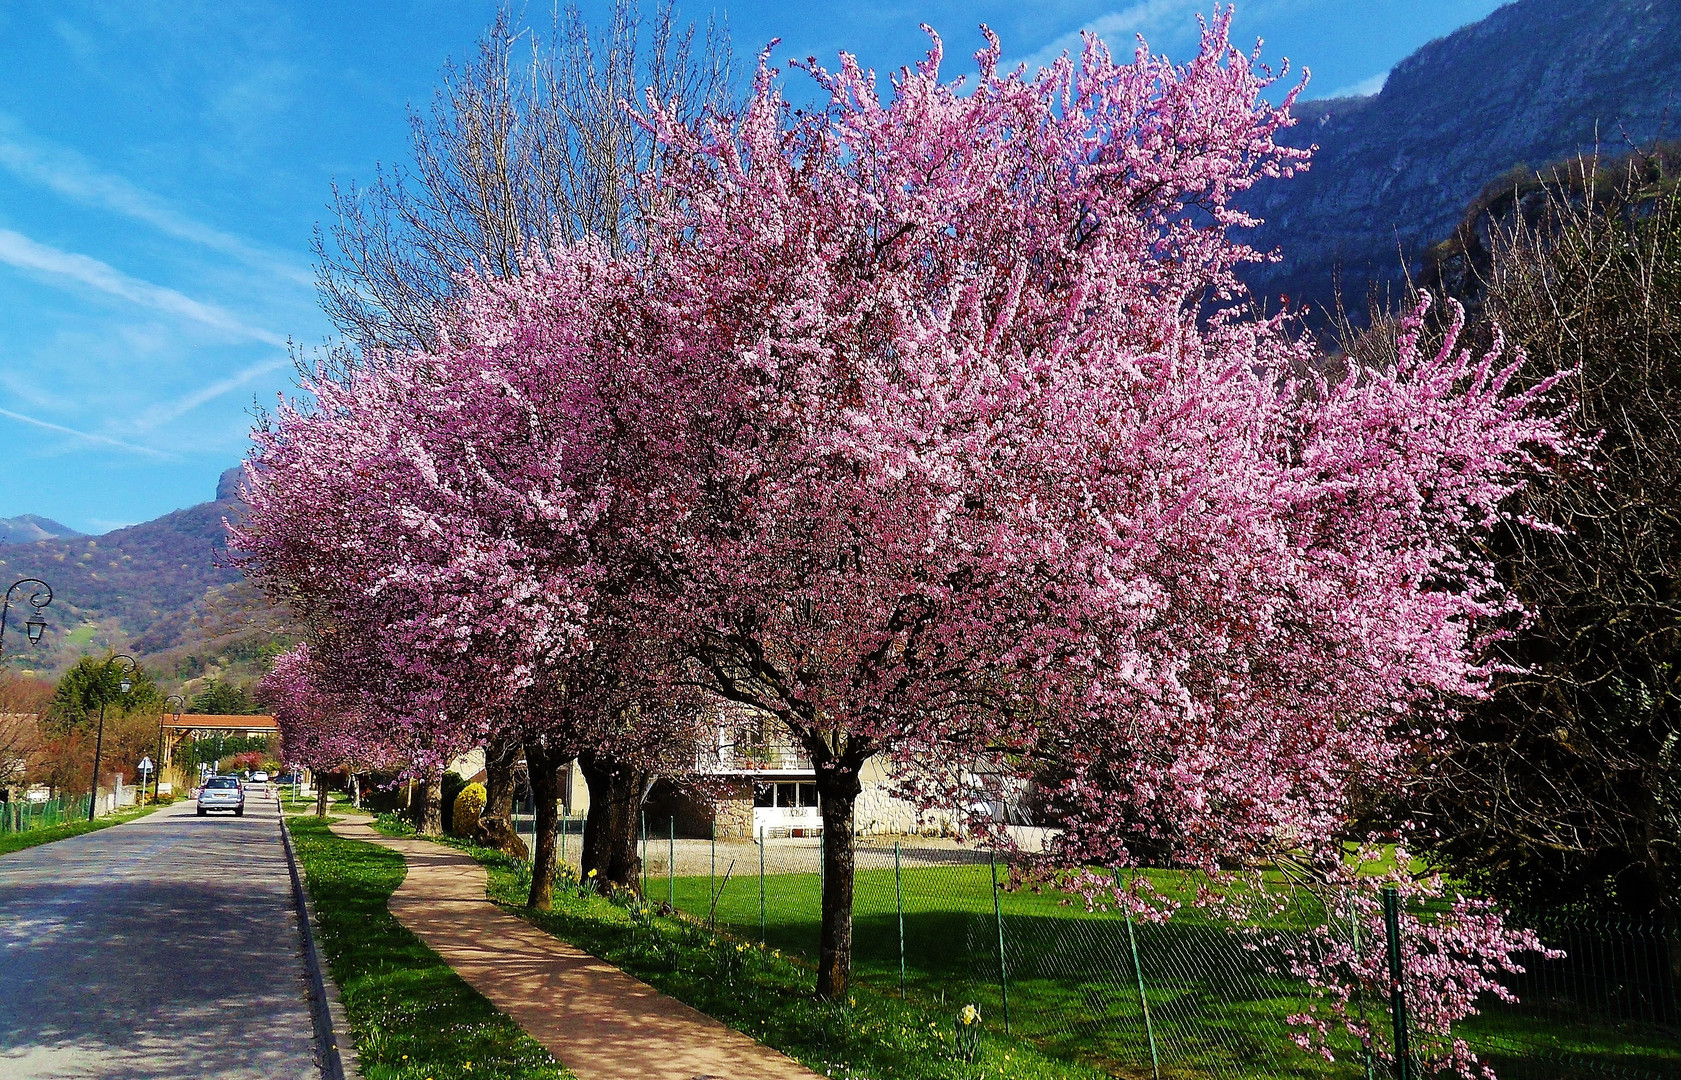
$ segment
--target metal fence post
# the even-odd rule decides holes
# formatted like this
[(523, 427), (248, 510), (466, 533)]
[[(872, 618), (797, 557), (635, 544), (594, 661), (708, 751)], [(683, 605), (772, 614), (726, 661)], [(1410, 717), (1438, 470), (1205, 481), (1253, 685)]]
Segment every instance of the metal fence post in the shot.
[(761, 827), (758, 840), (759, 853), (759, 905), (761, 945), (765, 944), (766, 936), (766, 900), (764, 831)]
[(904, 910), (902, 893), (901, 842), (895, 841), (895, 885), (898, 928), (899, 962), (899, 986), (902, 999), (905, 995), (906, 965), (904, 919)]
[(715, 816), (711, 823), (711, 837), (709, 895), (710, 908), (709, 927), (714, 933), (716, 928), (715, 915), (718, 894), (716, 879), (716, 821)]
[(1010, 1022), (1007, 969), (1005, 954), (1005, 944), (1001, 910), (1001, 898), (997, 875), (996, 856), (994, 851), (989, 849), (989, 866), (991, 873), (993, 906), (995, 910), (995, 920), (997, 931), (998, 967), (1005, 1035), (1010, 1034)]
[(1396, 1080), (1412, 1080), (1412, 1073), (1404, 988), (1399, 922), (1399, 897), (1395, 886), (1386, 886), (1382, 891), (1387, 940), (1388, 962), (1391, 985), (1391, 1001), (1394, 1037), (1395, 1071)]
[[(1155, 1080), (1160, 1080), (1158, 1051), (1153, 1031), (1153, 1023), (1148, 1004), (1147, 996), (1133, 922), (1130, 911), (1123, 904), (1123, 910), (1137, 987), (1152, 1064), (1152, 1075)], [(1118, 889), (1121, 883), (1120, 871), (1116, 869), (1115, 874)]]
[(642, 857), (641, 862), (641, 894), (645, 901), (648, 894), (648, 843), (646, 810), (640, 813)]
[[(1360, 962), (1361, 950), (1361, 941), (1355, 890), (1349, 891), (1349, 910), (1352, 944), (1357, 968)], [(1369, 1033), (1367, 1037), (1362, 1039), (1364, 1054), (1364, 1066), (1365, 1080), (1373, 1080), (1373, 1063)], [(1357, 990), (1362, 1020), (1365, 1020), (1365, 1008), (1363, 990)]]
[(669, 819), (668, 838), (668, 906), (675, 909), (674, 873), (675, 863), (675, 819), (674, 815)]

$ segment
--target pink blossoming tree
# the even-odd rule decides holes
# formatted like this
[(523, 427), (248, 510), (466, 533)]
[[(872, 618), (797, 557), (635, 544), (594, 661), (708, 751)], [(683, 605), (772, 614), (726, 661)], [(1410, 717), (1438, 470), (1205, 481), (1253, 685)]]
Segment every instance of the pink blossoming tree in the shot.
[[(638, 445), (664, 458), (671, 509), (641, 526), (667, 591), (649, 602), (715, 693), (774, 715), (815, 762), (827, 836), (819, 993), (844, 996), (850, 967), (853, 809), (863, 763), (877, 753), (897, 757), (920, 801), (953, 803), (969, 771), (1061, 777), (1059, 859), (1075, 866), (1136, 864), (1132, 836), (1170, 843), (1175, 861), (1208, 869), (1289, 857), (1314, 888), (1350, 887), (1338, 834), (1355, 787), (1389, 783), (1455, 698), (1482, 692), (1478, 625), (1511, 607), (1474, 543), (1527, 473), (1570, 446), (1540, 406), (1552, 385), (1515, 390), (1516, 356), (1426, 348), (1410, 333), (1395, 367), (1324, 378), (1312, 350), (1247, 308), (1233, 268), (1258, 256), (1234, 236), (1249, 221), (1230, 200), (1262, 177), (1288, 175), (1306, 156), (1274, 142), (1294, 94), (1276, 109), (1260, 97), (1270, 78), (1226, 42), (1229, 12), (1206, 27), (1199, 56), (1181, 68), (1145, 53), (1118, 64), (1099, 42), (1033, 76), (999, 72), (993, 41), (972, 84), (941, 82), (938, 41), (925, 64), (897, 75), (889, 101), (849, 58), (836, 74), (805, 64), (830, 98), (818, 114), (794, 115), (764, 65), (743, 114), (686, 129), (651, 101), (646, 119), (667, 149), (660, 181), (668, 200), (649, 237), (659, 286), (685, 336), (665, 386), (687, 428)], [(1533, 940), (1464, 914), (1470, 964), (1501, 967)], [(1470, 1006), (1462, 993), (1425, 1012), (1441, 1024)]]
[[(972, 82), (941, 81), (939, 44), (883, 98), (850, 57), (834, 72), (803, 64), (829, 98), (815, 114), (794, 113), (764, 62), (743, 112), (688, 126), (658, 100), (641, 117), (663, 147), (652, 219), (636, 252), (615, 259), (587, 246), (547, 253), (516, 281), (472, 283), (432, 354), (380, 356), (348, 384), (322, 383), (259, 438), (251, 524), (240, 537), (257, 574), (361, 648), (381, 681), (365, 700), (423, 757), (479, 740), (513, 707), (543, 718), (539, 729), (568, 751), (683, 742), (693, 687), (774, 718), (814, 761), (826, 836), (818, 993), (844, 998), (851, 972), (854, 805), (869, 758), (893, 758), (909, 798), (951, 806), (981, 773), (1044, 782), (1063, 837), (1050, 857), (1060, 865), (1120, 868), (1159, 856), (1209, 873), (1208, 904), (1243, 900), (1241, 866), (1282, 865), (1305, 887), (1369, 922), (1377, 879), (1351, 872), (1340, 836), (1355, 789), (1393, 784), (1456, 700), (1482, 692), (1481, 626), (1512, 608), (1475, 544), (1527, 472), (1572, 449), (1542, 406), (1551, 386), (1515, 389), (1516, 357), (1402, 340), (1395, 366), (1328, 376), (1321, 356), (1249, 308), (1233, 270), (1253, 258), (1233, 195), (1304, 166), (1306, 154), (1275, 143), (1295, 95), (1268, 106), (1269, 73), (1228, 44), (1229, 12), (1206, 26), (1197, 57), (1180, 67), (1145, 52), (1118, 63), (1098, 41), (1038, 73), (1001, 72), (991, 38)], [(1532, 941), (1473, 904), (1408, 925), (1420, 1016), (1441, 1037)], [(1372, 973), (1326, 941), (1299, 960), (1336, 1009)], [(1086, 887), (1144, 911), (1151, 897), (1114, 889), (1107, 871)], [(1302, 1017), (1307, 1044), (1329, 1029)]]

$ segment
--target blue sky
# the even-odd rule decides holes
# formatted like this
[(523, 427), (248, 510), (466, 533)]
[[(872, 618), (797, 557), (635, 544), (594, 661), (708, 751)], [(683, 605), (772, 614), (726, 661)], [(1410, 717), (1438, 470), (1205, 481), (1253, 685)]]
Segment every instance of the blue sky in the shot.
[[(33, 511), (87, 532), (102, 532), (210, 498), (217, 474), (244, 455), (254, 399), (271, 402), (292, 378), (286, 343), (319, 344), (331, 331), (316, 307), (308, 245), (335, 179), (368, 178), (376, 163), (406, 160), (406, 105), (426, 103), (446, 57), (463, 54), (494, 12), (495, 0), (359, 0), (355, 2), (11, 0), (0, 11), (0, 284), (0, 517)], [(921, 21), (942, 31), (956, 72), (979, 43), (978, 23), (992, 25), (1010, 57), (1039, 62), (1075, 44), (1082, 27), (1129, 47), (1135, 32), (1171, 56), (1186, 56), (1209, 0), (1047, 0), (1043, 2), (827, 0), (822, 3), (742, 3), (720, 8), (744, 57), (775, 36), (781, 57), (854, 52), (881, 71), (915, 60), (924, 48)], [(1389, 67), (1419, 46), (1495, 9), (1494, 0), (1249, 0), (1238, 7), (1238, 39), (1265, 38), (1264, 56), (1313, 69), (1310, 97), (1377, 89)], [(703, 19), (711, 9), (694, 2), (683, 14)]]

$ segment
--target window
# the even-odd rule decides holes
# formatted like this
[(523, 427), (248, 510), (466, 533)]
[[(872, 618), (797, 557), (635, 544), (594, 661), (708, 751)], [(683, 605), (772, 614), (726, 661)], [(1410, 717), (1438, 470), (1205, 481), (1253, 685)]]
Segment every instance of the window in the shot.
[(787, 782), (776, 783), (776, 806), (786, 808), (798, 805), (797, 798), (798, 784)]
[(754, 783), (753, 788), (753, 804), (755, 808), (768, 808), (774, 806), (774, 797), (775, 789), (774, 785), (765, 783)]
[(798, 785), (800, 805), (806, 807), (818, 807), (820, 803), (816, 783), (802, 783)]

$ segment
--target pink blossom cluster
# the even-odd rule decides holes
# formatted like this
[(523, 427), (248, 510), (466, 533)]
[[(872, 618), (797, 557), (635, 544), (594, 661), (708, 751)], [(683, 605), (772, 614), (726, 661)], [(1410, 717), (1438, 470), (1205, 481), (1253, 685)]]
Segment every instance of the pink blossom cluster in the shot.
[(396, 764), (391, 747), (383, 742), (361, 716), (336, 699), (323, 684), (324, 675), (306, 642), (276, 657), (258, 687), (258, 699), (274, 713), (279, 730), (282, 759), (290, 766), (300, 766), (321, 772), (347, 766), (359, 769), (385, 768)]
[[(260, 433), (248, 476), (252, 514), (237, 536), (253, 575), (318, 626), (337, 698), (408, 761), (439, 762), (517, 715), (573, 745), (671, 746), (691, 737), (700, 692), (773, 717), (816, 761), (825, 795), (844, 794), (869, 756), (893, 757), (908, 797), (950, 807), (978, 774), (1039, 782), (1064, 827), (1053, 857), (1072, 866), (1136, 866), (1139, 837), (1210, 873), (1290, 859), (1319, 885), (1363, 889), (1368, 910), (1377, 882), (1345, 873), (1340, 840), (1353, 790), (1394, 786), (1450, 709), (1486, 685), (1481, 634), (1514, 609), (1477, 542), (1527, 475), (1574, 451), (1549, 400), (1553, 383), (1521, 384), (1519, 355), (1461, 348), (1457, 326), (1426, 348), (1420, 307), (1392, 365), (1339, 374), (1280, 317), (1255, 314), (1233, 270), (1262, 256), (1243, 244), (1234, 195), (1305, 166), (1308, 154), (1276, 143), (1296, 93), (1267, 105), (1271, 75), (1228, 43), (1229, 10), (1206, 25), (1196, 59), (1177, 66), (1144, 50), (1120, 62), (1097, 40), (1040, 72), (1003, 71), (990, 35), (973, 81), (942, 81), (939, 38), (923, 63), (895, 75), (888, 98), (850, 56), (833, 72), (805, 62), (828, 102), (805, 113), (786, 102), (765, 57), (743, 110), (686, 126), (659, 100), (639, 115), (661, 145), (644, 236), (629, 255), (584, 244), (536, 255), (518, 279), (468, 281), (433, 353), (371, 356), (350, 380), (316, 379)], [(1530, 945), (1484, 907), (1464, 902), (1433, 921), (1407, 923), (1419, 1020), (1444, 1034)], [(1326, 947), (1302, 964), (1343, 1005), (1371, 965)], [(850, 907), (850, 893), (825, 893), (825, 942)]]

